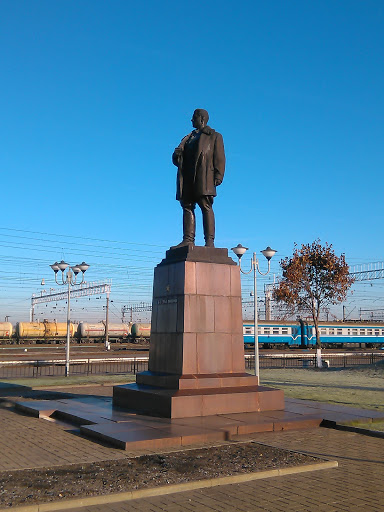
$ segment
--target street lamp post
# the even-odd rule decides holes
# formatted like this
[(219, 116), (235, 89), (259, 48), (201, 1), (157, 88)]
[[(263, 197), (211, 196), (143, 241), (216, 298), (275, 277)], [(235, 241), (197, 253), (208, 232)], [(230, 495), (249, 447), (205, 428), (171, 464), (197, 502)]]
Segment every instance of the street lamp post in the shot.
[[(84, 282), (84, 275), (86, 271), (90, 266), (84, 262), (78, 265), (71, 267), (68, 266), (70, 265), (62, 260), (60, 263), (56, 262), (50, 266), (55, 274), (55, 280), (56, 284), (61, 285), (68, 285), (67, 306), (67, 332), (66, 353), (65, 372), (65, 376), (68, 377), (69, 375), (70, 347), (70, 292), (71, 286), (79, 285)], [(77, 275), (82, 271), (82, 279), (80, 283), (76, 283)], [(58, 282), (57, 277), (59, 270), (61, 271), (61, 282)], [(67, 273), (65, 275), (65, 271), (68, 267)]]
[(270, 261), (271, 259), (277, 251), (273, 250), (268, 246), (265, 250), (261, 251), (268, 261), (268, 268), (267, 272), (263, 273), (260, 270), (258, 262), (255, 251), (251, 260), (251, 267), (249, 271), (244, 271), (241, 267), (241, 258), (248, 248), (244, 247), (239, 243), (236, 247), (232, 248), (233, 252), (235, 253), (239, 260), (239, 264), (240, 270), (243, 274), (249, 274), (253, 269), (254, 273), (254, 347), (255, 369), (255, 374), (259, 379), (260, 383), (259, 370), (259, 357), (258, 334), (258, 323), (257, 300), (257, 272), (261, 275), (266, 276), (270, 271)]

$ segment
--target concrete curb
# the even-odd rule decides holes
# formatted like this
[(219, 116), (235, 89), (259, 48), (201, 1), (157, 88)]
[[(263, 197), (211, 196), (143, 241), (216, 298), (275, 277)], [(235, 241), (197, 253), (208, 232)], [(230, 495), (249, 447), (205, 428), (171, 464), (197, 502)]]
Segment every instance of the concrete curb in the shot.
[(10, 512), (10, 510), (18, 512), (49, 512), (99, 505), (115, 503), (143, 498), (153, 497), (170, 494), (218, 486), (241, 483), (255, 480), (308, 472), (339, 467), (337, 461), (326, 461), (317, 463), (300, 466), (284, 468), (237, 475), (189, 482), (180, 484), (176, 484), (113, 494), (90, 497), (69, 499), (57, 502), (50, 502), (39, 504), (11, 507), (0, 509), (0, 512)]
[[(359, 426), (344, 424), (338, 423), (335, 421), (327, 420), (323, 420), (320, 426), (324, 428), (334, 429), (335, 430), (351, 432), (372, 437), (380, 438), (384, 438), (384, 431), (377, 431), (369, 429), (359, 427)], [(376, 424), (373, 420), (372, 425)]]
[(352, 432), (372, 437), (380, 438), (384, 438), (384, 432), (382, 431), (378, 431), (367, 429), (360, 428), (356, 426), (350, 426), (346, 425), (336, 424), (336, 426), (332, 427), (330, 427), (336, 430)]

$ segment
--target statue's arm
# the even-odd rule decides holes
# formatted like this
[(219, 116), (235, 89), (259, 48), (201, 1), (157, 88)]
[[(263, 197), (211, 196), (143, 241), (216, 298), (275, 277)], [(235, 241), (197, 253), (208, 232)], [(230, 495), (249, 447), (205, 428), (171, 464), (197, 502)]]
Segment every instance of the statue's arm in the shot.
[(213, 162), (214, 166), (215, 182), (216, 185), (220, 185), (223, 181), (225, 169), (225, 155), (223, 139), (222, 134), (216, 133)]
[(177, 149), (176, 147), (172, 156), (172, 161), (175, 166), (180, 167), (181, 165), (183, 149), (178, 146)]
[(175, 166), (180, 167), (181, 167), (182, 163), (184, 147), (185, 143), (188, 138), (190, 134), (189, 134), (183, 138), (178, 146), (176, 147), (172, 156), (172, 161)]

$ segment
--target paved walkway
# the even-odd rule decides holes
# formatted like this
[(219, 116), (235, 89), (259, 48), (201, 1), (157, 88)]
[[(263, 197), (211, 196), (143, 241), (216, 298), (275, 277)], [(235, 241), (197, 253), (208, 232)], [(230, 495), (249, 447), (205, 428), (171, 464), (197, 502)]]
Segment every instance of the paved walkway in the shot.
[[(251, 482), (185, 492), (106, 505), (75, 509), (71, 512), (121, 512), (125, 511), (178, 512), (190, 511), (215, 512), (235, 511), (278, 512), (358, 512), (384, 512), (384, 439), (371, 437), (359, 434), (322, 428), (307, 430), (253, 434), (251, 438), (263, 443), (287, 449), (296, 450), (339, 461), (339, 468), (273, 478)], [(0, 470), (9, 470), (47, 467), (58, 465), (128, 458), (131, 453), (100, 445), (66, 431), (64, 426), (49, 421), (21, 415), (7, 408), (0, 408)], [(97, 392), (96, 388), (84, 390), (83, 392)]]
[(99, 445), (93, 442), (69, 433), (61, 426), (51, 422), (19, 414), (9, 410), (0, 409), (0, 470), (12, 470), (49, 467), (59, 465), (94, 462), (98, 461), (125, 458), (125, 453), (120, 450)]
[(384, 512), (384, 439), (374, 438), (353, 433), (320, 428), (303, 431), (261, 434), (254, 436), (255, 440), (283, 448), (302, 451), (324, 457), (338, 460), (340, 468), (274, 478), (168, 495), (154, 498), (147, 498), (110, 505), (95, 506), (78, 509), (71, 509), (71, 512), (185, 512), (189, 511), (210, 512), (234, 512), (238, 511), (271, 512)]

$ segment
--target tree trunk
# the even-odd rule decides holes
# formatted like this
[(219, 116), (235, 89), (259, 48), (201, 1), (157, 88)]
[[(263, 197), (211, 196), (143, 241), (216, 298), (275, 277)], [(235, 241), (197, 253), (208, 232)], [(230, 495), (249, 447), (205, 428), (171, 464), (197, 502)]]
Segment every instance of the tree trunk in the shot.
[(321, 342), (319, 328), (318, 323), (318, 319), (314, 318), (315, 329), (316, 337), (316, 364), (318, 368), (322, 368), (322, 364), (321, 347)]

